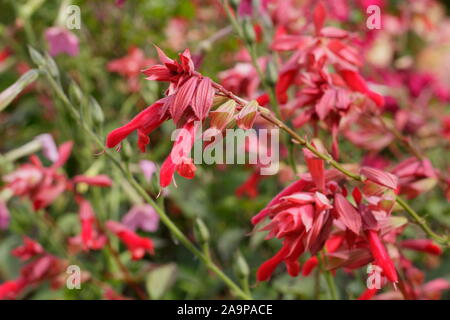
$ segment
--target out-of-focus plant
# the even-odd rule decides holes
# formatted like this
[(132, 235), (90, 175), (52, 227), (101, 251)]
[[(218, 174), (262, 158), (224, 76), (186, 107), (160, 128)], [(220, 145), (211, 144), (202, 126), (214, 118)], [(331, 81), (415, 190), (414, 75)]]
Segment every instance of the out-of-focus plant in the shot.
[[(0, 3), (0, 73), (0, 136), (0, 298), (135, 299), (185, 298), (378, 299), (438, 299), (449, 296), (448, 258), (450, 214), (449, 120), (448, 59), (450, 39), (446, 28), (450, 22), (440, 1), (422, 0), (407, 5), (400, 1), (276, 1), (79, 1), (83, 21), (80, 29), (68, 30), (63, 22), (67, 3), (27, 0)], [(206, 128), (202, 136), (212, 137), (229, 129), (280, 129), (280, 168), (275, 176), (260, 175), (261, 165), (198, 165), (191, 154), (201, 127)], [(368, 30), (366, 9), (370, 4), (381, 7), (380, 29)], [(73, 290), (65, 272), (75, 265), (81, 270), (78, 280), (82, 290)], [(188, 138), (179, 133), (172, 145), (170, 136), (173, 129), (183, 129)], [(245, 152), (262, 152), (249, 143)]]

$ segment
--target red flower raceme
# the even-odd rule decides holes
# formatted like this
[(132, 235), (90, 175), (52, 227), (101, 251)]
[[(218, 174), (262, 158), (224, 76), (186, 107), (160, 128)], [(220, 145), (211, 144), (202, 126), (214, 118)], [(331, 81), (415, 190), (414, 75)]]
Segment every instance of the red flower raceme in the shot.
[[(316, 253), (326, 246), (326, 267), (331, 270), (342, 267), (350, 270), (361, 267), (374, 260), (391, 282), (397, 282), (398, 278), (393, 262), (389, 256), (381, 240), (381, 234), (388, 232), (391, 224), (389, 215), (395, 198), (391, 199), (391, 194), (397, 187), (397, 179), (394, 175), (380, 170), (369, 168), (362, 168), (361, 172), (367, 179), (362, 193), (356, 188), (352, 192), (357, 208), (346, 199), (347, 190), (342, 186), (343, 176), (336, 170), (325, 170), (323, 160), (316, 157), (309, 151), (305, 149), (304, 153), (307, 165), (310, 173), (301, 175), (301, 179), (293, 183), (281, 192), (259, 213), (251, 219), (253, 224), (259, 223), (268, 216), (270, 222), (260, 230), (268, 230), (267, 240), (275, 237), (283, 240), (283, 245), (276, 255), (262, 264), (257, 273), (258, 280), (263, 281), (269, 279), (278, 264), (285, 262), (289, 275), (296, 276), (300, 269), (298, 258), (305, 252), (309, 250), (313, 257), (307, 260), (302, 270), (303, 275), (309, 275), (318, 263)], [(364, 198), (368, 204), (363, 203)]]
[[(196, 122), (201, 122), (211, 115), (210, 128), (220, 132), (236, 117), (238, 124), (243, 121), (238, 118), (239, 114), (235, 114), (236, 110), (236, 103), (231, 100), (210, 112), (215, 94), (215, 90), (212, 81), (207, 77), (203, 76), (194, 70), (194, 65), (189, 50), (185, 50), (180, 56), (180, 62), (170, 59), (160, 49), (156, 47), (162, 64), (157, 64), (143, 71), (149, 80), (169, 82), (169, 87), (166, 91), (166, 97), (157, 101), (138, 114), (127, 124), (110, 132), (107, 137), (105, 145), (109, 148), (116, 147), (124, 139), (134, 131), (138, 132), (138, 146), (143, 153), (150, 141), (148, 135), (157, 128), (165, 121), (169, 119), (173, 120), (179, 131), (171, 152), (162, 166), (160, 177), (160, 186), (165, 187), (171, 183), (175, 171), (185, 178), (192, 178), (195, 174), (195, 166), (189, 155), (196, 138)], [(248, 116), (244, 120), (249, 123)]]
[(143, 258), (146, 252), (154, 255), (154, 247), (153, 243), (151, 239), (142, 237), (138, 235), (134, 232), (130, 230), (120, 223), (113, 221), (108, 221), (106, 224), (107, 228), (118, 237), (120, 238), (122, 242), (126, 245), (128, 249), (131, 253), (133, 260), (138, 260)]

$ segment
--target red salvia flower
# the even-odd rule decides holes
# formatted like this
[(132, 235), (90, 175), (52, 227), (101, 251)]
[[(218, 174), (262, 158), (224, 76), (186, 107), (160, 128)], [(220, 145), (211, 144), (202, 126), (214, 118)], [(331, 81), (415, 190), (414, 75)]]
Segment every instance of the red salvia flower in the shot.
[(99, 250), (105, 245), (107, 240), (105, 235), (100, 234), (97, 229), (96, 224), (96, 220), (94, 211), (89, 201), (78, 197), (79, 211), (79, 216), (81, 227), (81, 234), (69, 240), (71, 245), (76, 245), (74, 244), (80, 243), (83, 250)]
[(148, 80), (164, 81), (170, 83), (168, 90), (166, 91), (167, 97), (159, 100), (141, 112), (127, 124), (110, 132), (105, 145), (110, 148), (116, 146), (132, 132), (137, 130), (139, 147), (143, 153), (150, 140), (148, 135), (168, 119), (172, 119), (178, 127), (189, 133), (190, 137), (178, 136), (171, 153), (162, 166), (160, 183), (163, 188), (171, 183), (175, 170), (184, 177), (191, 178), (195, 175), (195, 167), (189, 154), (194, 142), (195, 136), (194, 122), (204, 120), (208, 115), (213, 102), (215, 92), (210, 79), (195, 72), (194, 67), (189, 50), (184, 51), (180, 56), (180, 62), (168, 58), (160, 49), (156, 47), (162, 64), (157, 64), (143, 71)]
[(130, 230), (120, 223), (113, 221), (108, 221), (106, 224), (107, 228), (118, 237), (119, 237), (126, 246), (131, 253), (133, 260), (138, 260), (143, 258), (146, 252), (154, 255), (154, 246), (152, 240), (148, 238), (141, 237), (134, 232)]
[(419, 251), (435, 255), (440, 255), (442, 254), (442, 250), (439, 245), (438, 245), (431, 240), (429, 239), (409, 239), (401, 242), (400, 245), (401, 247), (412, 250)]
[(35, 241), (27, 237), (24, 237), (23, 242), (24, 244), (14, 249), (11, 253), (23, 261), (27, 260), (37, 255), (44, 253), (44, 251), (41, 245)]
[(396, 270), (394, 264), (388, 254), (384, 246), (381, 241), (377, 232), (373, 230), (368, 230), (366, 233), (369, 241), (370, 249), (373, 255), (375, 260), (375, 264), (381, 267), (384, 273), (388, 279), (392, 282), (397, 282), (398, 278)]

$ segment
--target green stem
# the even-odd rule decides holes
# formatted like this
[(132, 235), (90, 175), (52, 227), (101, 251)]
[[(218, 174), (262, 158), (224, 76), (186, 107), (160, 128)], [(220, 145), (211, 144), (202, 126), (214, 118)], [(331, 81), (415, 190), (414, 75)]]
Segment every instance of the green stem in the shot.
[[(106, 149), (104, 152), (107, 156), (122, 173), (126, 180), (146, 202), (153, 206), (160, 217), (161, 221), (184, 246), (195, 255), (212, 271), (218, 275), (221, 279), (232, 291), (236, 296), (249, 301), (252, 297), (246, 293), (223, 272), (218, 266), (214, 264), (212, 260), (196, 247), (182, 232), (172, 221), (168, 216), (147, 193), (138, 183), (129, 171), (123, 167), (119, 160), (113, 155), (111, 151)], [(60, 100), (67, 106), (70, 113), (83, 129), (90, 137), (98, 147), (104, 149), (104, 144), (101, 140), (83, 120), (75, 107), (62, 89), (48, 71), (44, 69), (47, 78), (51, 86)]]
[(339, 296), (336, 287), (334, 280), (334, 278), (330, 271), (325, 269), (325, 267), (324, 262), (325, 258), (322, 252), (317, 255), (319, 261), (319, 265), (321, 270), (324, 275), (328, 288), (331, 299), (332, 300), (339, 300)]

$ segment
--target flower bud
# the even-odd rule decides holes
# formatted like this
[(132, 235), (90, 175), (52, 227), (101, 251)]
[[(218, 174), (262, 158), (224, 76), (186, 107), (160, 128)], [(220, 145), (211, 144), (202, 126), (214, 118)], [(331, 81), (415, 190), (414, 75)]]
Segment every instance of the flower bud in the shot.
[(46, 60), (42, 54), (31, 46), (28, 46), (28, 48), (31, 59), (36, 65), (41, 67), (46, 65)]
[(70, 101), (71, 100), (75, 105), (81, 105), (83, 101), (83, 94), (80, 88), (76, 82), (72, 81), (69, 86), (69, 91), (68, 89)]
[(211, 123), (211, 127), (214, 127), (220, 130), (223, 130), (232, 120), (234, 116), (236, 109), (236, 102), (232, 100), (228, 100), (228, 101), (220, 106), (215, 110), (211, 112), (210, 111)]
[(104, 121), (104, 114), (102, 109), (95, 98), (91, 96), (90, 98), (89, 105), (89, 109), (91, 113), (94, 124), (99, 125), (103, 123)]
[(274, 86), (276, 83), (278, 79), (278, 74), (277, 69), (273, 61), (268, 61), (267, 65), (266, 66), (266, 79), (267, 83), (271, 86)]
[(246, 17), (243, 21), (242, 27), (243, 31), (244, 39), (246, 42), (250, 44), (255, 42), (256, 40), (256, 34), (253, 25), (249, 19), (247, 18)]
[(196, 218), (195, 224), (194, 227), (194, 233), (195, 237), (200, 244), (204, 244), (208, 243), (210, 238), (210, 234), (208, 229), (205, 223), (200, 218)]
[(35, 69), (31, 69), (20, 77), (16, 82), (6, 89), (0, 93), (0, 111), (7, 107), (26, 87), (37, 79), (39, 74), (38, 70)]
[(46, 65), (51, 76), (55, 78), (58, 78), (59, 76), (59, 71), (57, 66), (53, 58), (47, 53), (45, 53)]
[(246, 279), (249, 275), (250, 274), (250, 270), (248, 265), (245, 259), (241, 253), (242, 252), (238, 251), (235, 258), (235, 262), (234, 269), (237, 277), (241, 279)]
[(239, 128), (246, 130), (250, 129), (252, 128), (258, 113), (258, 108), (259, 106), (256, 100), (252, 100), (252, 101), (245, 105), (237, 115), (236, 118), (236, 122)]

